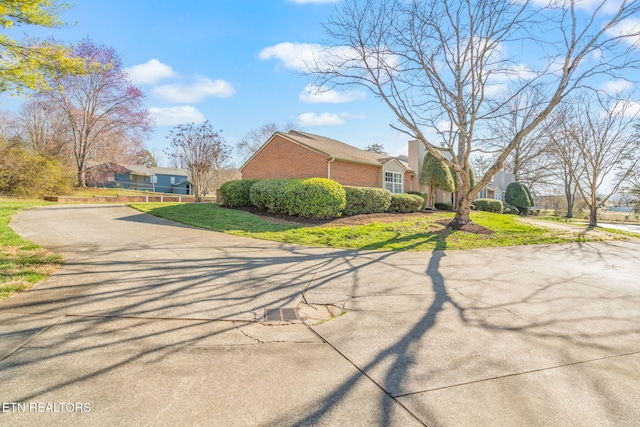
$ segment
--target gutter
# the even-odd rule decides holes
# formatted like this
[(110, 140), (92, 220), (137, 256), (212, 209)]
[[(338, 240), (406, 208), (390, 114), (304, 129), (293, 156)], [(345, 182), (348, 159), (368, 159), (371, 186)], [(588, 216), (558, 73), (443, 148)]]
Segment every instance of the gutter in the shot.
[(333, 157), (331, 157), (327, 164), (328, 168), (327, 175), (328, 173), (328, 179), (331, 179), (331, 163), (335, 161), (335, 158)]

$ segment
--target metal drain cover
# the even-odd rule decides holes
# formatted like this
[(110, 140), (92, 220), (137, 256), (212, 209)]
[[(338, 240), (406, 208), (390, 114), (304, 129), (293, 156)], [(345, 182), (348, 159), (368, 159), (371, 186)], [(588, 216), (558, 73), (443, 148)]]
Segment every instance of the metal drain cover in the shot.
[(265, 308), (265, 321), (290, 321), (299, 319), (295, 308), (287, 308), (271, 309)]

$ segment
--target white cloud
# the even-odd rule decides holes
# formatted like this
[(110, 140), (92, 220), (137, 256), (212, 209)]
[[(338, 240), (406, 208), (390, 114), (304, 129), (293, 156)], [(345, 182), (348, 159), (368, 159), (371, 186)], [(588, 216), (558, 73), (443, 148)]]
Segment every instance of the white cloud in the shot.
[(607, 93), (612, 95), (618, 93), (631, 89), (634, 85), (630, 82), (626, 80), (619, 79), (613, 80), (607, 82), (602, 85), (602, 89)]
[(330, 89), (324, 86), (319, 86), (312, 84), (308, 84), (299, 95), (300, 100), (306, 103), (330, 103), (334, 104), (341, 103), (345, 103), (365, 99), (366, 95), (364, 92), (355, 90), (341, 91)]
[(628, 118), (638, 118), (640, 115), (640, 101), (627, 100), (617, 102), (614, 106), (610, 111), (615, 115), (621, 115)]
[(297, 118), (298, 125), (301, 127), (310, 126), (335, 126), (344, 125), (348, 119), (364, 119), (366, 115), (362, 114), (338, 113), (340, 114), (326, 112), (318, 114), (310, 112), (300, 114)]
[(196, 108), (187, 104), (186, 106), (170, 107), (163, 108), (159, 107), (151, 107), (148, 111), (155, 121), (156, 125), (161, 126), (172, 126), (187, 123), (201, 123), (206, 120), (203, 114)]
[(149, 61), (143, 64), (139, 64), (125, 69), (131, 80), (134, 84), (154, 84), (163, 79), (167, 78), (174, 77), (176, 74), (170, 66), (163, 63), (156, 59), (150, 59)]
[[(603, 4), (602, 0), (575, 0), (575, 4), (576, 8), (592, 13), (599, 7), (602, 5), (601, 12), (607, 14), (613, 14), (618, 10), (622, 2), (621, 0), (608, 0)], [(533, 0), (532, 3), (539, 7), (544, 7), (559, 8), (567, 6), (567, 0)], [(518, 3), (522, 3), (522, 1), (518, 1)]]
[(261, 50), (259, 57), (264, 60), (269, 59), (278, 59), (282, 61), (285, 67), (298, 71), (308, 71), (310, 66), (314, 63), (314, 59), (317, 58), (322, 50), (322, 46), (318, 44), (296, 43), (284, 42), (275, 45), (267, 47)]
[[(262, 49), (258, 55), (262, 60), (271, 59), (279, 59), (285, 67), (299, 72), (318, 71), (329, 71), (362, 66), (361, 55), (355, 48), (347, 46), (324, 47), (318, 44), (284, 42)], [(388, 53), (385, 49), (372, 49), (366, 53), (370, 67), (375, 68), (379, 64), (385, 65), (388, 73), (393, 73), (398, 68), (399, 57)]]
[(212, 80), (198, 75), (194, 84), (187, 85), (179, 84), (172, 84), (155, 87), (153, 91), (157, 95), (168, 101), (182, 103), (190, 103), (197, 102), (209, 96), (219, 97), (223, 98), (232, 96), (236, 91), (231, 84), (223, 80)]
[(297, 119), (298, 125), (302, 127), (309, 126), (336, 126), (345, 124), (347, 121), (338, 114), (325, 112), (318, 115), (317, 113), (308, 112), (299, 115)]
[(640, 18), (633, 17), (622, 21), (617, 25), (606, 31), (611, 35), (617, 37), (626, 36), (625, 41), (632, 45), (634, 47), (640, 49)]

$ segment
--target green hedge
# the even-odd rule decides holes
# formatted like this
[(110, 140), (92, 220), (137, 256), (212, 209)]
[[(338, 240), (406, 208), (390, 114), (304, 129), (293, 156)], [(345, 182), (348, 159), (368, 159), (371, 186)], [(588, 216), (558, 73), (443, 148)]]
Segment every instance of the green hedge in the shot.
[(222, 201), (225, 206), (234, 207), (251, 206), (250, 191), (251, 187), (260, 180), (254, 179), (243, 179), (239, 180), (234, 180), (226, 182), (220, 187), (220, 194), (222, 198)]
[(435, 208), (439, 210), (446, 210), (450, 211), (453, 210), (453, 206), (451, 203), (445, 202), (436, 202), (434, 205)]
[(348, 216), (360, 214), (382, 213), (387, 211), (391, 203), (391, 193), (387, 189), (367, 187), (344, 186), (346, 194), (346, 204), (343, 213)]
[(514, 206), (518, 208), (520, 214), (525, 215), (529, 214), (529, 207), (533, 206), (533, 202), (529, 197), (530, 192), (525, 184), (516, 181), (509, 184), (506, 189), (504, 198), (506, 203)]
[(270, 179), (257, 182), (250, 187), (250, 200), (253, 205), (259, 209), (277, 213), (287, 213), (286, 200), (286, 186), (293, 180), (277, 179)]
[(504, 204), (503, 210), (502, 213), (505, 214), (519, 214), (520, 212), (517, 207), (508, 204)]
[(483, 198), (480, 198), (473, 201), (473, 204), (477, 210), (482, 211), (498, 213), (502, 213), (503, 209), (503, 203), (499, 200)]
[(404, 193), (406, 194), (391, 194), (391, 203), (388, 210), (390, 212), (405, 213), (416, 212), (420, 210), (423, 203), (423, 198), (420, 196)]
[(423, 210), (427, 207), (428, 203), (428, 195), (426, 192), (414, 191), (408, 191), (407, 194), (411, 194), (419, 196), (422, 198), (423, 198), (423, 203), (421, 207), (421, 210)]
[(322, 219), (336, 217), (340, 216), (346, 205), (346, 193), (342, 185), (334, 181), (323, 178), (308, 178), (310, 179), (293, 180), (289, 181), (285, 187), (286, 198), (285, 203), (288, 215), (297, 215), (303, 217)]

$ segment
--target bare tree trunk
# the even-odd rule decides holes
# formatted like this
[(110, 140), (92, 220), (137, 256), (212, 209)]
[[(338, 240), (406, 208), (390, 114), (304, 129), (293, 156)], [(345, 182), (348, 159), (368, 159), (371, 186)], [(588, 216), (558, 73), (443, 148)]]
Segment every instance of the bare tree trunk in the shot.
[(472, 222), (470, 218), (471, 204), (471, 198), (458, 194), (457, 201), (456, 210), (456, 214), (455, 218), (453, 222), (461, 226), (468, 224)]
[(575, 199), (575, 195), (571, 188), (570, 184), (565, 184), (565, 193), (567, 204), (567, 211), (566, 218), (573, 218), (573, 210)]
[(429, 186), (429, 191), (428, 200), (429, 206), (432, 210), (435, 209), (435, 205), (437, 194), (437, 189), (432, 185)]
[(593, 204), (590, 208), (589, 227), (593, 227), (597, 226), (597, 213), (598, 209), (597, 205)]
[(86, 187), (86, 171), (84, 167), (80, 167), (78, 170), (77, 179), (77, 186), (80, 187)]

